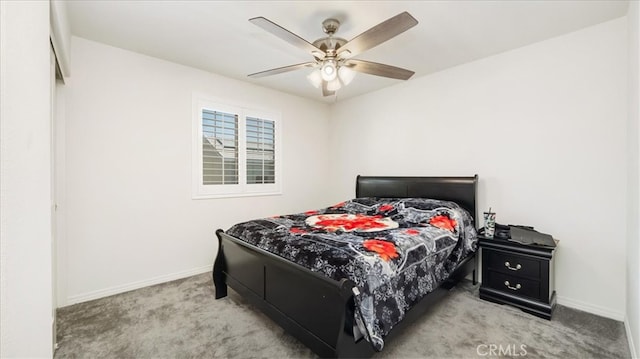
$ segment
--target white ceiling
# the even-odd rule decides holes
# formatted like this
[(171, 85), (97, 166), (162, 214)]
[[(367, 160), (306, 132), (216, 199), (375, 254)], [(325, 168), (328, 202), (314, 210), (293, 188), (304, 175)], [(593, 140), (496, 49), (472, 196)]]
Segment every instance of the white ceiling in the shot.
[(256, 79), (246, 78), (251, 73), (312, 60), (311, 56), (249, 22), (249, 18), (263, 16), (310, 42), (324, 36), (320, 22), (329, 17), (337, 18), (342, 24), (336, 35), (349, 40), (373, 26), (403, 11), (408, 11), (420, 22), (416, 27), (354, 58), (406, 68), (415, 71), (413, 79), (461, 64), (573, 31), (626, 15), (628, 1), (487, 1), (195, 1), (71, 1), (67, 2), (72, 33), (77, 36), (282, 91), (320, 101), (331, 102), (352, 97), (396, 84), (400, 81), (359, 73), (350, 85), (338, 91), (337, 98), (323, 98), (319, 90), (306, 81), (307, 69)]

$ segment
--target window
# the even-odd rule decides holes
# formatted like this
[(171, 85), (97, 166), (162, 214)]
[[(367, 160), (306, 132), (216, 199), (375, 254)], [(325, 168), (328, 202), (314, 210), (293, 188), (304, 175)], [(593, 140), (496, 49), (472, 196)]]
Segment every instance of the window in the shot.
[(226, 105), (221, 101), (212, 101), (201, 95), (194, 95), (193, 105), (193, 198), (209, 198), (238, 196), (279, 194), (281, 190), (280, 170), (281, 162), (279, 155), (280, 149), (280, 139), (279, 116), (272, 112), (255, 110), (241, 106)]

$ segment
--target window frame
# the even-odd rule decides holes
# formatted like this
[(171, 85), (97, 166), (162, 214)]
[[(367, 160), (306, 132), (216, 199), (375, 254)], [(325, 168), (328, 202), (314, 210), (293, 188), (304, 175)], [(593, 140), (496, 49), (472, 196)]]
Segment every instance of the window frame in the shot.
[[(215, 98), (194, 92), (192, 102), (192, 195), (193, 199), (221, 198), (255, 196), (282, 195), (282, 130), (280, 113), (273, 110), (256, 108), (256, 107), (233, 103), (227, 100)], [(238, 184), (212, 184), (204, 185), (203, 180), (203, 143), (202, 114), (203, 109), (238, 115)], [(247, 117), (251, 117), (274, 122), (274, 170), (275, 184), (247, 184), (247, 126), (246, 121)]]

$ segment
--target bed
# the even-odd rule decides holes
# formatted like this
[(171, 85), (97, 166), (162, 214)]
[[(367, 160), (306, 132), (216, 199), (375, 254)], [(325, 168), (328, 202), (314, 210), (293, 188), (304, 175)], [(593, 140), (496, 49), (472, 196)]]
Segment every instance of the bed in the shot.
[[(219, 247), (213, 270), (216, 299), (226, 297), (228, 285), (321, 357), (369, 357), (421, 315), (461, 279), (471, 274), (475, 283), (476, 258), (475, 245), (477, 175), (470, 177), (356, 177), (356, 198), (319, 210), (246, 222), (232, 226), (228, 231), (216, 230)], [(339, 252), (328, 266), (324, 251), (329, 247)], [(402, 280), (386, 275), (401, 270)], [(414, 245), (417, 238), (424, 238), (420, 245)], [(417, 253), (423, 253), (426, 259), (418, 259)], [(304, 243), (297, 247), (291, 245), (299, 242)]]

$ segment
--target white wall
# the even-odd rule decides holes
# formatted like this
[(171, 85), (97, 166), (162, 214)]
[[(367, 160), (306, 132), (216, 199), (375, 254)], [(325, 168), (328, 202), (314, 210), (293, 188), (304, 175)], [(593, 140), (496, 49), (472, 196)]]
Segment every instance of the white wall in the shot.
[(631, 351), (635, 353), (636, 358), (640, 357), (640, 213), (639, 209), (640, 199), (640, 177), (639, 173), (640, 159), (640, 148), (639, 144), (640, 134), (640, 93), (639, 89), (640, 79), (640, 2), (630, 2), (628, 13), (629, 88), (628, 129), (628, 195), (627, 214), (628, 222), (627, 245), (627, 269), (626, 318), (627, 334), (630, 343)]
[(50, 77), (49, 3), (44, 1), (0, 1), (0, 163), (0, 303), (0, 358), (23, 357), (52, 357), (52, 325), (53, 321), (52, 292), (51, 194)]
[(333, 169), (335, 183), (334, 200), (351, 195), (354, 175), (479, 175), (479, 210), (494, 209), (499, 223), (528, 224), (559, 239), (556, 274), (559, 303), (622, 320), (625, 312), (626, 158), (626, 110), (627, 106), (626, 19), (622, 18), (410, 81), (337, 104), (331, 114), (331, 157), (337, 167)]
[[(66, 263), (65, 271), (67, 304), (210, 270), (217, 250), (217, 241), (214, 231), (251, 218), (307, 210), (328, 202), (323, 191), (328, 177), (328, 106), (322, 104), (198, 70), (82, 39), (72, 37), (72, 74), (66, 86)], [(192, 91), (281, 112), (283, 133), (283, 195), (277, 196), (200, 200), (191, 199)]]

